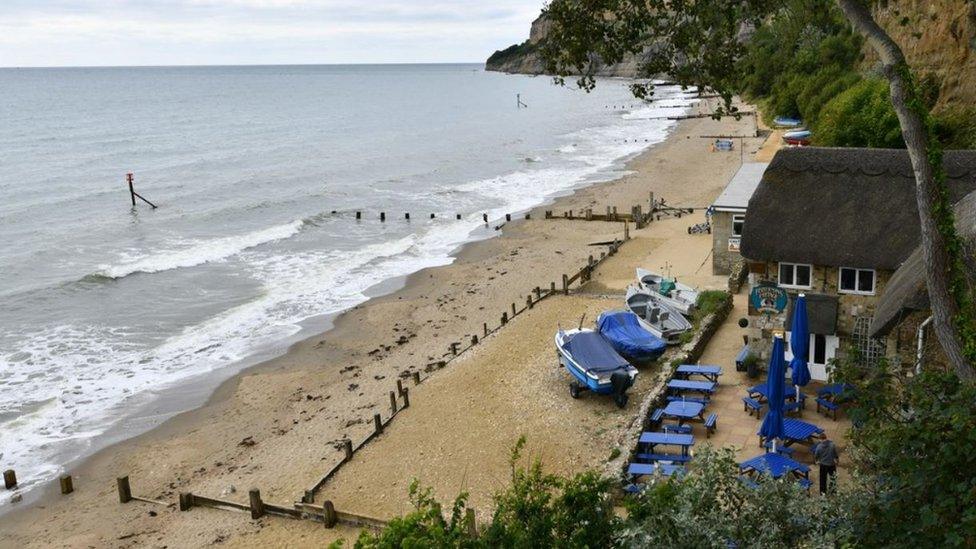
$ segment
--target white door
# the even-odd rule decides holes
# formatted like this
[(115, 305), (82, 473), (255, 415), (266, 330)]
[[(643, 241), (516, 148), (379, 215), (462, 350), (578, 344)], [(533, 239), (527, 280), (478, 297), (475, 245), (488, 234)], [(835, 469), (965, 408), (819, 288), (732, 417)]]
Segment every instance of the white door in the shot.
[[(839, 347), (839, 338), (835, 335), (810, 334), (808, 364), (812, 380), (819, 381), (827, 381), (829, 376), (828, 365), (830, 361), (834, 358)], [(790, 339), (790, 332), (786, 332), (786, 349), (785, 356), (788, 363), (793, 357), (792, 350), (788, 343)]]

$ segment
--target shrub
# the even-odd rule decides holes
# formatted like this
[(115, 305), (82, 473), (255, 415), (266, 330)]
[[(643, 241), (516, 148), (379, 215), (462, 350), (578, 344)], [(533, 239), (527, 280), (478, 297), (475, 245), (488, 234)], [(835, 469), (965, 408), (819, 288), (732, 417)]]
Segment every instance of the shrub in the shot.
[(873, 78), (863, 80), (830, 100), (823, 108), (814, 130), (814, 140), (817, 145), (847, 147), (905, 148), (899, 123), (890, 99), (889, 85), (885, 81)]
[(955, 107), (935, 113), (933, 117), (935, 135), (946, 149), (976, 149), (976, 107)]

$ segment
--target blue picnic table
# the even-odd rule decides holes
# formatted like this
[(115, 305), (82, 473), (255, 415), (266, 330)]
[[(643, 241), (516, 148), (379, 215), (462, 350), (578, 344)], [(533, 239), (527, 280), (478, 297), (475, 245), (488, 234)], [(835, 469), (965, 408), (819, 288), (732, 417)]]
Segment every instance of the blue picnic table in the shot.
[(851, 391), (855, 388), (852, 385), (844, 383), (835, 383), (823, 387), (817, 391), (817, 397), (832, 399), (847, 391)]
[(705, 405), (699, 402), (687, 401), (672, 401), (664, 408), (663, 415), (672, 418), (677, 419), (680, 425), (686, 420), (696, 418), (704, 420), (703, 415)]
[(792, 473), (803, 478), (808, 478), (809, 472), (809, 467), (777, 453), (765, 453), (740, 463), (740, 472), (755, 472), (759, 474), (765, 474), (775, 479), (777, 479)]
[(718, 378), (722, 373), (721, 367), (712, 365), (692, 365), (679, 365), (675, 372), (680, 377), (687, 379), (694, 375), (698, 375), (703, 377), (712, 382), (717, 382)]
[[(747, 392), (749, 396), (761, 402), (765, 402), (768, 398), (767, 394), (768, 392), (768, 387), (766, 383), (763, 383), (749, 388), (748, 387)], [(796, 400), (796, 390), (791, 388), (784, 391), (784, 400)], [(805, 393), (800, 392), (800, 400), (802, 404), (807, 398)]]
[(685, 466), (681, 465), (658, 463), (631, 463), (628, 468), (627, 474), (632, 477), (646, 476), (653, 475), (658, 472), (666, 476), (670, 476), (676, 474), (682, 474), (686, 472)]
[(694, 443), (694, 435), (663, 432), (643, 432), (640, 436), (638, 442), (642, 445), (646, 445), (646, 449), (648, 453), (655, 454), (655, 446), (675, 446), (680, 448), (682, 456), (688, 455), (688, 450)]
[(712, 381), (695, 381), (683, 379), (672, 379), (667, 384), (668, 388), (673, 391), (682, 391), (699, 392), (709, 394), (714, 393), (717, 383)]
[[(821, 438), (824, 432), (823, 429), (813, 424), (794, 418), (784, 418), (783, 440), (787, 446), (796, 442), (802, 442), (809, 443), (815, 438)], [(760, 434), (760, 445), (765, 443), (764, 438)]]

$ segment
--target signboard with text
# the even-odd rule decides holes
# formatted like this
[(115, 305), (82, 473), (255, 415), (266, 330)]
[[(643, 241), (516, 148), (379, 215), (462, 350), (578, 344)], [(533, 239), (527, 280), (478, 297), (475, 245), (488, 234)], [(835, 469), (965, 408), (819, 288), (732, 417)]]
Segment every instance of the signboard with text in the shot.
[(786, 309), (788, 302), (788, 296), (787, 292), (772, 282), (764, 281), (753, 287), (751, 291), (749, 300), (751, 308), (762, 314), (776, 314), (781, 313)]

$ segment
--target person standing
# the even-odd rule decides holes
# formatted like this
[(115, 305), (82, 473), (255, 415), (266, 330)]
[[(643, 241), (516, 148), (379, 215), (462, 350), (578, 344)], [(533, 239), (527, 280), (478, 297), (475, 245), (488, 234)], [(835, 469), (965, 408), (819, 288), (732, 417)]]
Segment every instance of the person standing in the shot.
[(813, 452), (816, 463), (819, 465), (819, 474), (820, 494), (825, 494), (829, 491), (833, 493), (836, 480), (836, 470), (839, 459), (838, 451), (836, 446), (832, 440), (826, 438), (813, 448)]

